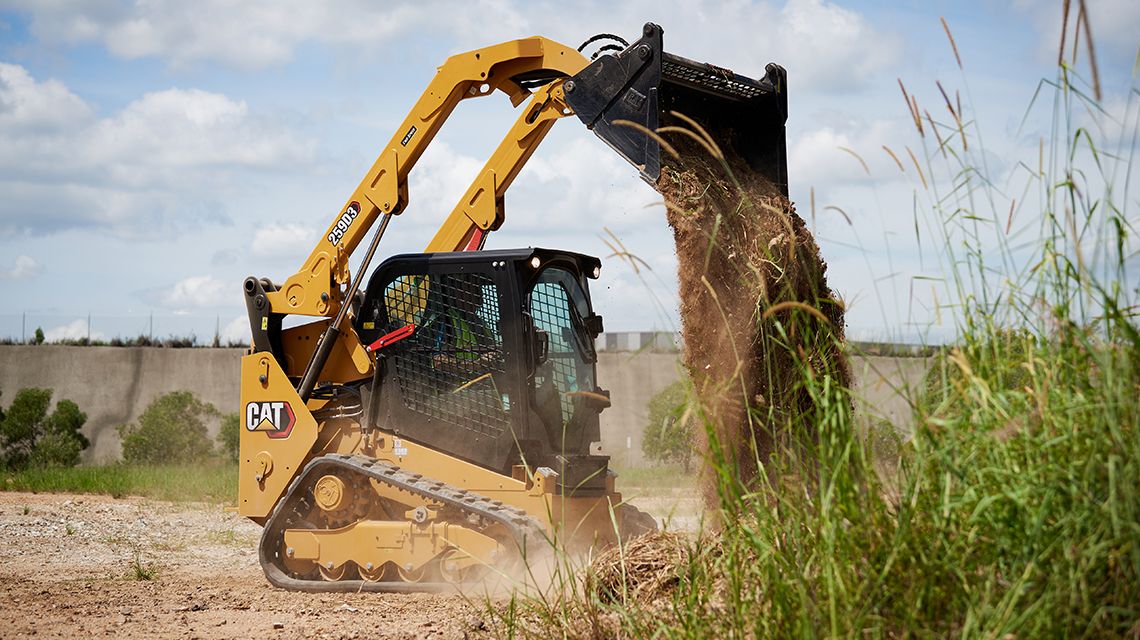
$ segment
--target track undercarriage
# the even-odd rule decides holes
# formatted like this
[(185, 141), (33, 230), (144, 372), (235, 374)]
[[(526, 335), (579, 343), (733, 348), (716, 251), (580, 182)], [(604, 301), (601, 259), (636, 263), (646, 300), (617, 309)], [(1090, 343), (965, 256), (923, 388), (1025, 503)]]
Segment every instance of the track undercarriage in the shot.
[[(557, 538), (536, 518), (502, 501), (416, 473), (387, 462), (362, 455), (335, 454), (315, 458), (303, 469), (265, 523), (258, 556), (269, 582), (281, 588), (310, 591), (418, 592), (525, 584), (527, 566), (555, 551)], [(651, 518), (627, 505), (619, 504), (593, 515), (619, 518), (623, 536), (655, 528)]]
[(375, 459), (357, 455), (332, 455), (316, 458), (303, 469), (266, 523), (259, 551), (260, 560), (270, 582), (279, 587), (312, 591), (418, 591), (460, 588), (466, 584), (479, 583), (491, 576), (509, 577), (529, 555), (549, 549), (544, 527), (535, 519), (515, 507)]

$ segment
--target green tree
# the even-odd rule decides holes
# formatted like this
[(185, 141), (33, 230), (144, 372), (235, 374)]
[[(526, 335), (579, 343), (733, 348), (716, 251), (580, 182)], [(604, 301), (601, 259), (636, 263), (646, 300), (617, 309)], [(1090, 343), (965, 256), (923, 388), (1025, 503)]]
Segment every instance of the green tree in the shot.
[(125, 462), (135, 464), (190, 463), (202, 461), (213, 453), (213, 447), (208, 435), (207, 421), (219, 418), (219, 413), (213, 405), (199, 400), (190, 391), (176, 391), (158, 397), (144, 410), (135, 423), (124, 424), (116, 427), (122, 441), (122, 454)]
[(0, 428), (0, 437), (3, 447), (3, 460), (6, 467), (14, 469), (26, 468), (30, 460), (31, 454), (50, 405), (51, 390), (32, 388), (26, 388), (19, 391), (14, 399)]
[(34, 334), (34, 344), (38, 345), (43, 344), (45, 340), (45, 336), (44, 332), (41, 327), (37, 327)]
[(87, 415), (81, 411), (76, 403), (67, 399), (62, 399), (57, 404), (55, 409), (46, 421), (46, 430), (37, 442), (32, 454), (32, 462), (34, 466), (74, 466), (79, 463), (82, 451), (90, 446), (89, 440), (82, 434), (80, 429), (86, 423)]
[(90, 443), (80, 430), (86, 421), (86, 416), (73, 401), (64, 399), (58, 402), (54, 411), (49, 416), (48, 409), (51, 405), (52, 391), (48, 389), (26, 388), (19, 391), (7, 413), (0, 421), (0, 447), (3, 453), (3, 463), (7, 468), (18, 469), (33, 466), (73, 466), (78, 463), (82, 452)]
[(655, 394), (648, 402), (648, 419), (643, 431), (642, 450), (648, 458), (663, 462), (675, 462), (681, 464), (686, 474), (689, 472), (693, 448), (692, 420), (683, 420), (687, 401), (687, 389), (684, 380), (678, 380)]
[(217, 439), (221, 451), (229, 461), (235, 462), (239, 462), (240, 434), (241, 436), (239, 415), (235, 413), (227, 414), (223, 417)]

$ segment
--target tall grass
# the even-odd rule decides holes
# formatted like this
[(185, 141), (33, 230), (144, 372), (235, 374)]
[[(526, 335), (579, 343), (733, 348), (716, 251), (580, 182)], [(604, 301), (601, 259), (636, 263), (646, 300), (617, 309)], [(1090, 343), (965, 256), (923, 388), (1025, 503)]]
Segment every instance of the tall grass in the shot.
[(144, 466), (113, 464), (102, 466), (31, 468), (19, 471), (0, 471), (0, 491), (57, 492), (110, 495), (117, 498), (131, 495), (178, 502), (195, 501), (222, 503), (234, 503), (237, 495), (237, 464), (172, 465)]
[[(628, 590), (602, 594), (587, 579), (563, 585), (563, 597), (517, 598), (497, 611), (496, 630), (505, 636), (709, 638), (714, 637), (1140, 637), (1140, 334), (1128, 263), (1135, 264), (1127, 187), (1137, 133), (1134, 123), (1116, 140), (1104, 139), (1096, 125), (1108, 117), (1064, 56), (1056, 79), (1043, 83), (1034, 108), (1051, 96), (1051, 133), (1021, 171), (1026, 181), (1017, 205), (997, 187), (1005, 178), (988, 173), (979, 126), (947, 97), (951, 120), (935, 121), (908, 96), (923, 161), (916, 192), (943, 250), (945, 312), (953, 315), (960, 339), (938, 355), (925, 387), (913, 397), (915, 427), (894, 468), (876, 471), (870, 438), (856, 427), (849, 393), (802, 361), (799, 383), (815, 400), (808, 419), (817, 429), (780, 449), (769, 464), (771, 482), (742, 487), (713, 442), (711, 460), (719, 480), (723, 528), (691, 543), (671, 588), (648, 596)], [(689, 400), (699, 414), (702, 398)]]
[(691, 473), (686, 473), (681, 463), (665, 463), (652, 466), (640, 467), (625, 467), (616, 465), (612, 466), (620, 478), (621, 487), (624, 491), (630, 489), (640, 490), (644, 489), (661, 490), (695, 490), (697, 478)]

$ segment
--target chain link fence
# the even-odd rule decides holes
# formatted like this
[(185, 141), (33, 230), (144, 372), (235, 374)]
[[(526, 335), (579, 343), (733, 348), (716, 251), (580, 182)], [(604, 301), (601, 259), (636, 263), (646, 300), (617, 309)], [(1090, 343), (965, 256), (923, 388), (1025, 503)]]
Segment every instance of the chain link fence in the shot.
[(53, 314), (21, 313), (17, 314), (0, 314), (0, 342), (11, 344), (51, 343), (58, 344), (124, 344), (186, 346), (247, 346), (250, 332), (244, 318), (226, 318), (220, 315), (151, 314), (142, 315)]
[[(246, 316), (162, 314), (126, 315), (13, 313), (0, 315), (0, 344), (31, 344), (37, 342), (37, 329), (43, 333), (42, 343), (62, 344), (123, 345), (187, 347), (247, 347), (251, 338)], [(864, 329), (849, 327), (847, 331), (848, 340), (856, 349), (874, 355), (926, 355), (938, 346), (952, 342), (954, 337), (950, 332), (900, 335), (896, 332), (880, 329)], [(595, 342), (596, 351), (621, 352), (680, 353), (684, 347), (680, 332), (664, 331), (642, 331), (638, 332), (607, 332), (599, 335)], [(305, 318), (291, 318), (291, 326), (311, 320)]]

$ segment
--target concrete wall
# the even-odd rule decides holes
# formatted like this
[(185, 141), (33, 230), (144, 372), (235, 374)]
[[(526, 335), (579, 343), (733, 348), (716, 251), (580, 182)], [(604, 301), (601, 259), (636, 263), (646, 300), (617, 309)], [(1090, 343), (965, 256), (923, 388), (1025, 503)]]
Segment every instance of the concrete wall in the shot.
[(857, 408), (864, 418), (887, 421), (901, 431), (908, 433), (912, 430), (912, 410), (908, 398), (913, 398), (921, 386), (931, 362), (929, 357), (873, 357), (853, 358), (851, 364)]
[(210, 403), (225, 413), (238, 411), (241, 349), (174, 349), (122, 347), (78, 347), (41, 345), (37, 346), (0, 346), (0, 399), (6, 407), (22, 387), (40, 387), (53, 389), (55, 400), (63, 398), (73, 400), (88, 417), (84, 432), (93, 444), (86, 454), (86, 460), (101, 462), (116, 460), (122, 450), (114, 426), (135, 420), (153, 399), (171, 391), (190, 390), (200, 399)]
[[(6, 407), (21, 387), (41, 387), (55, 389), (54, 399), (66, 398), (74, 401), (89, 415), (84, 431), (93, 442), (86, 459), (101, 462), (118, 459), (121, 448), (114, 426), (135, 420), (153, 399), (170, 391), (187, 390), (226, 413), (239, 411), (239, 381), (241, 349), (182, 349), (42, 346), (0, 346), (0, 400)], [(642, 352), (599, 352), (598, 384), (611, 392), (613, 406), (602, 413), (602, 452), (611, 455), (620, 466), (643, 465), (640, 436), (646, 420), (646, 404), (651, 396), (679, 378), (678, 354)], [(919, 383), (928, 363), (922, 358), (857, 358), (852, 364), (859, 392), (866, 405), (901, 428), (909, 421), (909, 407), (902, 391)]]
[(618, 466), (638, 466), (645, 463), (641, 448), (642, 431), (647, 419), (647, 403), (652, 396), (679, 378), (680, 372), (679, 354), (640, 352), (599, 352), (598, 373), (598, 386), (610, 390), (612, 406), (601, 413), (602, 452), (611, 456)]
[[(620, 466), (640, 466), (646, 463), (641, 448), (642, 431), (647, 421), (647, 402), (656, 393), (679, 378), (680, 372), (679, 354), (643, 352), (599, 352), (598, 376), (599, 386), (610, 390), (613, 406), (602, 413), (602, 451), (612, 457)], [(908, 395), (920, 385), (930, 361), (923, 357), (853, 357), (851, 364), (858, 409), (864, 419), (887, 420), (899, 430), (910, 432), (911, 412)]]

